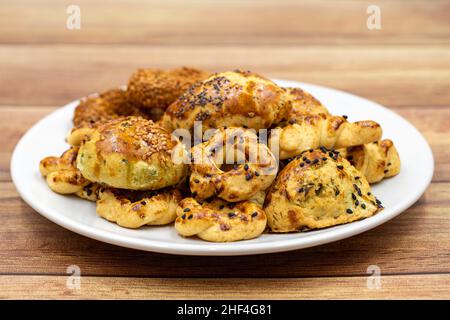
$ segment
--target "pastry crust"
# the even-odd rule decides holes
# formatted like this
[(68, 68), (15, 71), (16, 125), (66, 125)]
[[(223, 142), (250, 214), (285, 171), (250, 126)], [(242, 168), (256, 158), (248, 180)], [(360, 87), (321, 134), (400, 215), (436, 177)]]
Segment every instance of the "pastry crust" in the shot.
[(392, 177), (398, 174), (400, 171), (401, 164), (399, 155), (392, 141), (388, 139), (378, 141), (341, 150), (341, 152), (351, 164), (355, 166), (366, 178), (369, 183), (375, 183), (381, 181), (382, 179)]
[(133, 73), (129, 80), (127, 88), (130, 100), (137, 105), (143, 108), (150, 109), (159, 108), (164, 110), (196, 82), (207, 78), (211, 74), (205, 71), (187, 67), (170, 70), (150, 69), (140, 69)]
[(163, 189), (155, 191), (135, 191), (107, 188), (100, 188), (98, 196), (97, 206), (96, 210), (98, 215), (123, 227), (130, 228), (138, 228), (145, 225), (163, 225), (171, 223), (175, 220), (177, 204), (181, 199), (181, 194), (176, 188)]
[(286, 88), (286, 93), (291, 101), (291, 108), (287, 111), (286, 118), (287, 123), (294, 123), (298, 121), (302, 121), (305, 116), (310, 115), (324, 115), (326, 116), (330, 114), (326, 107), (318, 100), (309, 93), (299, 88)]
[[(217, 129), (209, 141), (194, 146), (191, 151), (193, 164), (191, 164), (190, 189), (197, 199), (202, 200), (214, 196), (233, 202), (247, 200), (259, 192), (267, 189), (275, 178), (278, 170), (277, 159), (265, 144), (258, 143), (258, 138), (252, 130), (240, 128)], [(229, 166), (229, 170), (224, 172), (223, 165)]]
[(289, 107), (290, 102), (286, 97), (285, 91), (273, 82), (251, 72), (236, 71), (216, 74), (205, 80), (195, 84), (178, 99), (168, 107), (162, 119), (162, 124), (167, 128), (172, 130), (180, 128), (192, 130), (196, 121), (201, 121), (203, 132), (209, 128), (232, 127), (243, 127), (255, 129), (268, 128), (282, 120)]
[(261, 206), (251, 201), (247, 201), (236, 203), (229, 203), (217, 198), (210, 202), (198, 203), (194, 198), (185, 198), (179, 204), (177, 208), (177, 217), (175, 221), (175, 227), (179, 234), (186, 237), (197, 236), (203, 240), (215, 242), (226, 242), (256, 238), (266, 229), (267, 218)]
[(182, 162), (186, 154), (184, 147), (176, 138), (151, 121), (138, 117), (128, 117), (124, 119), (112, 120), (93, 130), (81, 145), (77, 159), (77, 167), (86, 179), (90, 181), (104, 184), (112, 187), (135, 190), (153, 190), (176, 184), (186, 176), (186, 166)]
[(84, 187), (90, 183), (89, 181), (84, 178), (79, 170), (75, 167), (75, 163), (78, 151), (79, 148), (73, 147), (66, 151), (59, 157), (46, 157), (40, 161), (39, 169), (41, 173), (46, 179), (47, 184), (52, 191), (62, 194), (72, 194), (81, 191)]
[(369, 217), (375, 214), (382, 208), (381, 204), (371, 192), (370, 187), (364, 176), (336, 151), (323, 148), (302, 153), (290, 162), (279, 174), (267, 195), (264, 207), (268, 218), (268, 224), (272, 232), (282, 232), (301, 231), (328, 227), (358, 220)]

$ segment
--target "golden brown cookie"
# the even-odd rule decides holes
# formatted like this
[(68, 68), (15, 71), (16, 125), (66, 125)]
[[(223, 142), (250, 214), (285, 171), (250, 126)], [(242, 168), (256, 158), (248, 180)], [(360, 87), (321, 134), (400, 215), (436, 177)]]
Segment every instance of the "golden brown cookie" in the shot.
[(196, 82), (207, 78), (211, 73), (193, 68), (183, 67), (171, 70), (147, 69), (139, 69), (130, 77), (127, 88), (130, 100), (135, 104), (143, 108), (150, 109), (159, 108), (164, 110)]
[(186, 237), (197, 236), (203, 240), (215, 242), (225, 242), (236, 241), (255, 238), (264, 232), (267, 220), (265, 214), (260, 205), (250, 201), (234, 203), (229, 203), (217, 198), (210, 202), (198, 203), (194, 198), (185, 198), (179, 204), (177, 208), (177, 217), (175, 221), (175, 227), (179, 234)]
[(304, 152), (288, 164), (280, 173), (268, 192), (264, 206), (268, 219), (268, 226), (274, 232), (282, 232), (301, 231), (328, 227), (358, 220), (369, 217), (375, 214), (382, 208), (381, 204), (371, 192), (370, 186), (364, 176), (336, 151), (323, 148)]
[(187, 168), (185, 164), (181, 162), (186, 154), (184, 147), (176, 138), (153, 122), (139, 117), (128, 117), (124, 119), (112, 120), (94, 129), (87, 137), (80, 147), (77, 159), (77, 167), (85, 178), (91, 181), (107, 185), (112, 187), (135, 190), (153, 190), (176, 184), (185, 177)]
[(268, 128), (282, 120), (289, 106), (284, 90), (273, 82), (251, 72), (236, 71), (216, 74), (194, 85), (172, 104), (167, 109), (162, 119), (163, 126), (172, 130), (180, 128), (192, 130), (195, 121), (201, 121), (203, 132), (209, 128), (232, 127), (244, 127), (256, 129)]
[(176, 217), (176, 211), (177, 205), (181, 198), (180, 192), (174, 188), (162, 189), (154, 191), (137, 191), (109, 188), (100, 188), (98, 196), (96, 211), (98, 215), (123, 227), (132, 228), (138, 228), (145, 225), (163, 225), (168, 224), (174, 221)]
[(208, 141), (193, 147), (191, 151), (192, 157), (190, 184), (191, 192), (200, 200), (215, 196), (231, 202), (247, 200), (259, 192), (267, 189), (276, 177), (278, 166), (276, 158), (266, 145), (258, 142), (258, 138), (252, 130), (240, 128), (229, 128), (225, 129), (218, 129)]

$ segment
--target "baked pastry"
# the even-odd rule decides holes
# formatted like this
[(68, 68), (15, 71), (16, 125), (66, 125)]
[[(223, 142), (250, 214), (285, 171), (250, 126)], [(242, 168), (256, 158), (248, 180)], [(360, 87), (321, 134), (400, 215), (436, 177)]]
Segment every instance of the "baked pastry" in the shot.
[(318, 100), (309, 93), (299, 88), (285, 88), (285, 90), (289, 100), (291, 101), (291, 107), (287, 110), (286, 117), (286, 121), (292, 124), (298, 121), (302, 121), (305, 116), (312, 115), (330, 115), (330, 114), (326, 107)]
[(40, 172), (46, 179), (46, 181), (51, 190), (57, 193), (64, 194), (72, 194), (81, 191), (84, 187), (90, 183), (90, 182), (83, 177), (80, 171), (76, 169), (75, 163), (78, 151), (78, 148), (73, 147), (66, 151), (59, 157), (47, 157), (41, 160), (39, 167)]
[(164, 189), (153, 191), (137, 191), (109, 188), (100, 188), (98, 196), (96, 211), (98, 215), (123, 227), (130, 228), (138, 228), (145, 225), (163, 225), (168, 224), (174, 221), (176, 217), (176, 211), (177, 205), (181, 198), (180, 192), (174, 188)]
[(276, 128), (271, 131), (270, 142), (271, 149), (274, 150), (274, 146), (278, 146), (279, 150), (280, 159), (285, 159), (293, 157), (305, 150), (322, 146), (329, 148), (341, 148), (359, 145), (379, 140), (382, 135), (382, 130), (379, 124), (371, 120), (352, 122), (348, 122), (345, 117), (319, 114), (320, 115), (307, 115), (297, 122), (289, 124), (282, 128)]
[(162, 119), (162, 125), (171, 130), (182, 128), (192, 130), (196, 121), (201, 121), (203, 132), (209, 128), (232, 127), (243, 127), (257, 129), (268, 128), (282, 120), (290, 103), (286, 97), (285, 91), (273, 82), (251, 72), (236, 71), (216, 74), (203, 81), (196, 83), (171, 105), (167, 109)]
[(198, 203), (194, 198), (185, 198), (179, 204), (177, 208), (177, 217), (175, 221), (175, 228), (179, 234), (186, 237), (195, 236), (207, 241), (218, 242), (228, 242), (255, 238), (265, 231), (267, 221), (266, 216), (260, 205), (251, 201), (247, 201), (235, 203), (229, 203), (217, 198), (210, 202)]
[(176, 184), (186, 176), (186, 167), (183, 161), (186, 152), (183, 145), (174, 137), (152, 121), (137, 117), (128, 117), (123, 119), (112, 120), (94, 129), (87, 137), (80, 147), (77, 159), (77, 167), (85, 178), (90, 181), (104, 184), (112, 187), (135, 190), (153, 190)]
[(378, 141), (341, 150), (341, 154), (354, 166), (363, 174), (369, 183), (375, 183), (381, 181), (382, 179), (391, 177), (397, 175), (400, 171), (401, 164), (399, 155), (392, 141), (388, 139)]
[(195, 198), (202, 200), (214, 196), (233, 202), (248, 200), (257, 193), (268, 188), (275, 178), (278, 170), (278, 166), (276, 158), (266, 145), (258, 142), (258, 138), (252, 130), (240, 128), (217, 129), (209, 140), (195, 146), (191, 149), (191, 155), (192, 161), (191, 165), (190, 188)]
[(288, 164), (280, 173), (268, 192), (264, 207), (268, 220), (268, 225), (272, 232), (282, 232), (301, 231), (328, 227), (358, 220), (369, 217), (375, 214), (382, 208), (381, 204), (371, 192), (370, 186), (364, 176), (336, 151), (323, 148), (304, 152)]
[(156, 108), (165, 109), (196, 82), (207, 78), (211, 73), (193, 68), (184, 67), (171, 70), (147, 69), (140, 69), (133, 73), (128, 82), (127, 90), (131, 101), (143, 108)]

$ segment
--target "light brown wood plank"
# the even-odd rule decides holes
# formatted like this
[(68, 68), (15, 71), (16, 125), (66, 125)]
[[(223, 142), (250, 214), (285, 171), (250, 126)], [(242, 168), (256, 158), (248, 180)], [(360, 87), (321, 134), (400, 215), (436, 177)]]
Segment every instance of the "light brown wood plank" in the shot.
[(61, 105), (92, 92), (100, 91), (126, 83), (131, 73), (136, 69), (142, 67), (172, 68), (182, 65), (190, 65), (214, 71), (233, 70), (237, 68), (249, 69), (269, 77), (303, 81), (332, 87), (352, 92), (390, 106), (433, 106), (450, 107), (450, 96), (447, 92), (450, 85), (450, 46), (421, 47), (417, 46), (406, 47), (398, 46), (354, 46), (348, 47), (324, 46), (294, 47), (234, 46), (225, 48), (213, 46), (105, 46), (40, 45), (36, 46), (0, 46), (0, 105)]
[(79, 289), (73, 289), (67, 288), (67, 277), (61, 276), (0, 276), (0, 299), (17, 299), (181, 299), (185, 300), (194, 299), (450, 299), (450, 274), (435, 275), (381, 276), (381, 286), (368, 288), (367, 283), (367, 277), (304, 278), (280, 279), (191, 279), (181, 278), (169, 279), (147, 278), (124, 278), (94, 277), (82, 276)]
[(41, 217), (18, 198), (10, 183), (0, 183), (0, 202), (2, 221), (0, 225), (0, 274), (64, 274), (67, 266), (74, 264), (79, 266), (86, 275), (172, 277), (268, 277), (287, 277), (365, 275), (368, 265), (378, 265), (384, 274), (438, 273), (445, 272), (450, 273), (450, 218), (450, 183), (433, 183), (419, 202), (398, 217), (379, 227), (360, 235), (337, 242), (313, 248), (284, 253), (238, 257), (191, 257), (149, 253), (117, 247), (89, 239), (66, 230)]
[(448, 18), (450, 7), (448, 1), (433, 1), (431, 5), (425, 1), (376, 1), (381, 8), (382, 30), (367, 30), (366, 23), (368, 16), (365, 11), (374, 1), (343, 1), (333, 2), (322, 0), (295, 1), (278, 1), (262, 0), (256, 4), (252, 1), (225, 0), (213, 1), (136, 1), (119, 1), (79, 0), (75, 3), (81, 7), (81, 30), (71, 31), (66, 28), (66, 8), (69, 3), (56, 0), (45, 0), (35, 4), (25, 0), (16, 0), (3, 5), (0, 22), (0, 43), (112, 43), (116, 44), (139, 43), (172, 45), (187, 44), (191, 45), (204, 44), (218, 46), (237, 44), (245, 46), (260, 44), (275, 46), (282, 44), (331, 44), (335, 45), (350, 44), (409, 44), (413, 43), (434, 44), (450, 43), (450, 24)]

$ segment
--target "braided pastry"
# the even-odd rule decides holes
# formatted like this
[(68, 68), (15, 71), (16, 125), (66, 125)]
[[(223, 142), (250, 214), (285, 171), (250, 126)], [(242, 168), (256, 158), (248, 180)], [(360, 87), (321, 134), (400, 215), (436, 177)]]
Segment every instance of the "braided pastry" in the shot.
[(80, 191), (91, 182), (85, 179), (75, 165), (78, 149), (79, 148), (73, 147), (66, 151), (59, 157), (46, 157), (40, 161), (39, 169), (41, 173), (46, 179), (46, 181), (51, 190), (57, 193), (64, 194), (72, 194)]
[(162, 189), (155, 191), (137, 191), (109, 188), (100, 188), (98, 195), (97, 206), (96, 210), (98, 215), (123, 227), (130, 228), (138, 228), (144, 225), (163, 225), (168, 224), (174, 221), (176, 217), (176, 211), (177, 205), (181, 198), (180, 192), (176, 188)]
[(399, 155), (392, 141), (387, 139), (341, 150), (342, 155), (363, 174), (369, 183), (375, 183), (380, 181), (384, 178), (388, 178), (397, 175), (400, 171), (401, 165)]
[(218, 129), (208, 141), (197, 145), (192, 148), (192, 158), (190, 182), (190, 188), (195, 197), (200, 200), (215, 196), (231, 202), (235, 202), (249, 199), (255, 194), (268, 188), (275, 178), (278, 168), (277, 160), (267, 146), (258, 142), (258, 138), (253, 131), (241, 128), (229, 128), (225, 129)]
[(265, 229), (267, 220), (266, 216), (260, 205), (251, 201), (247, 201), (235, 203), (229, 203), (217, 198), (212, 201), (201, 204), (192, 198), (185, 198), (179, 204), (177, 208), (177, 217), (175, 221), (175, 227), (180, 235), (187, 237), (195, 235), (206, 241), (221, 242), (238, 241), (258, 237)]
[(192, 129), (195, 121), (202, 121), (203, 132), (208, 128), (233, 127), (244, 127), (256, 129), (268, 128), (282, 120), (290, 103), (286, 98), (284, 90), (273, 82), (250, 72), (236, 71), (216, 74), (205, 80), (196, 83), (177, 100), (168, 107), (162, 119), (163, 126), (170, 130), (181, 128)]
[(382, 207), (380, 202), (371, 193), (370, 187), (364, 176), (336, 151), (323, 148), (304, 152), (291, 161), (279, 174), (267, 195), (264, 207), (268, 220), (268, 225), (273, 232), (282, 232), (301, 231), (327, 227), (359, 220), (376, 214)]

